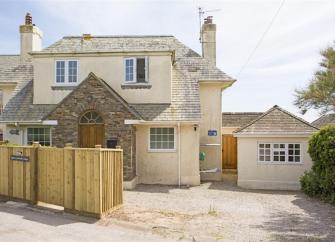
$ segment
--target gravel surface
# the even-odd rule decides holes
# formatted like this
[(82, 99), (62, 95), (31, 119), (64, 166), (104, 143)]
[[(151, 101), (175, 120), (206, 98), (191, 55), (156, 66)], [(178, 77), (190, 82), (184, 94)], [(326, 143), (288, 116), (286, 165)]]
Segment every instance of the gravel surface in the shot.
[(315, 199), (309, 198), (299, 192), (257, 191), (241, 189), (232, 184), (225, 184), (219, 183), (205, 183), (200, 186), (188, 188), (184, 187), (180, 188), (170, 186), (148, 185), (139, 185), (134, 191), (125, 191), (125, 205), (107, 218), (99, 221), (92, 219), (41, 208), (21, 203), (8, 202), (0, 201), (0, 241), (159, 241), (335, 241), (335, 207)]
[(133, 191), (126, 191), (125, 196), (125, 206), (112, 215), (109, 219), (102, 222), (107, 225), (113, 221), (124, 221), (140, 227), (146, 228), (155, 234), (172, 241), (297, 241), (335, 241), (335, 207), (315, 199), (309, 198), (300, 192), (260, 191), (241, 189), (232, 184), (225, 184), (219, 183), (205, 183), (197, 187), (179, 189), (171, 186), (145, 185), (140, 185)]

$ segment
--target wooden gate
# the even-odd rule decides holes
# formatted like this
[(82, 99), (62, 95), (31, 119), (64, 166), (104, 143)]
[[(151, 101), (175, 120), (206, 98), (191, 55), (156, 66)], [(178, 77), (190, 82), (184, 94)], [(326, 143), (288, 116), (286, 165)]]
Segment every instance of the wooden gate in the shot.
[(233, 135), (228, 135), (224, 134), (226, 135), (222, 135), (222, 168), (225, 169), (237, 169), (237, 138), (233, 137)]
[(64, 162), (63, 158), (64, 154), (64, 149), (56, 148), (40, 148), (38, 151), (38, 196), (37, 200), (41, 202), (48, 203), (63, 206), (64, 200)]
[[(34, 200), (36, 194), (35, 189), (37, 184), (35, 180), (36, 170), (36, 149), (29, 147), (11, 147), (9, 148), (0, 146), (0, 194), (17, 199), (30, 200)], [(29, 157), (29, 160), (25, 161), (24, 160), (20, 161), (19, 158), (22, 157)]]

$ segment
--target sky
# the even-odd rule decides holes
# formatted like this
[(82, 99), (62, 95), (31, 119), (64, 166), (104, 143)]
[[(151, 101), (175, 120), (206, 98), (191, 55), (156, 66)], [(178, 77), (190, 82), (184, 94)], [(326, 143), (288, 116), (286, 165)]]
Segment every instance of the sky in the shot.
[(44, 32), (43, 47), (47, 47), (64, 36), (88, 33), (95, 35), (174, 35), (185, 44), (200, 53), (198, 7), (202, 7), (205, 11), (215, 9), (219, 11), (207, 12), (205, 16), (209, 15), (213, 16), (214, 22), (217, 26), (217, 66), (238, 81), (223, 92), (222, 105), (224, 112), (265, 111), (274, 105), (278, 105), (309, 121), (316, 119), (319, 115), (316, 110), (309, 110), (304, 116), (300, 115), (298, 108), (293, 105), (295, 89), (305, 87), (318, 69), (321, 60), (320, 51), (335, 42), (335, 0), (235, 0), (210, 1), (194, 0), (142, 0), (104, 1), (94, 0), (90, 1), (68, 0), (61, 1), (51, 0), (35, 1), (0, 0), (0, 54), (18, 54), (20, 42), (18, 27), (24, 23), (25, 12), (30, 12), (33, 18), (33, 22)]

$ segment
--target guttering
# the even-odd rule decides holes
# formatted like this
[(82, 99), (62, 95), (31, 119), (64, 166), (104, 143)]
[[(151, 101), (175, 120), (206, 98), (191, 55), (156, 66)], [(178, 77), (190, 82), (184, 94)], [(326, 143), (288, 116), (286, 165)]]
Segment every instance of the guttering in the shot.
[(40, 57), (59, 56), (74, 56), (72, 55), (81, 56), (128, 56), (138, 55), (142, 55), (142, 53), (147, 54), (153, 55), (157, 55), (168, 54), (169, 56), (173, 56), (173, 50), (150, 51), (142, 50), (135, 50), (133, 51), (116, 51), (112, 52), (108, 51), (97, 51), (87, 52), (83, 51), (65, 52), (53, 52), (55, 53), (49, 52), (30, 52), (28, 53), (32, 56)]
[(49, 125), (51, 126), (58, 125), (58, 121), (56, 120), (38, 120), (34, 121), (0, 121), (0, 123), (4, 123), (10, 125), (14, 125), (16, 126), (20, 124), (27, 125)]
[(249, 138), (266, 137), (271, 137), (275, 138), (280, 137), (308, 137), (314, 133), (312, 132), (306, 132), (302, 133), (263, 133), (245, 134), (233, 133), (233, 136), (238, 138), (242, 137), (245, 138)]
[(136, 120), (132, 120), (128, 119), (123, 123), (133, 125), (159, 125), (163, 124), (170, 125), (187, 124), (200, 124), (200, 122), (199, 120), (195, 121), (154, 121)]

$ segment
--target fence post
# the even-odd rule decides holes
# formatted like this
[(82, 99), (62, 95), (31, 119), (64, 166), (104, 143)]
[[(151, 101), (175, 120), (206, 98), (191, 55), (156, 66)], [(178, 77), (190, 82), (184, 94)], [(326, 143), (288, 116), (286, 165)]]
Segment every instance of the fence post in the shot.
[(39, 142), (33, 142), (32, 146), (34, 149), (34, 165), (33, 163), (34, 171), (34, 178), (32, 183), (34, 192), (34, 196), (32, 196), (32, 202), (36, 204), (37, 204), (38, 200), (38, 162), (38, 151), (40, 146)]

